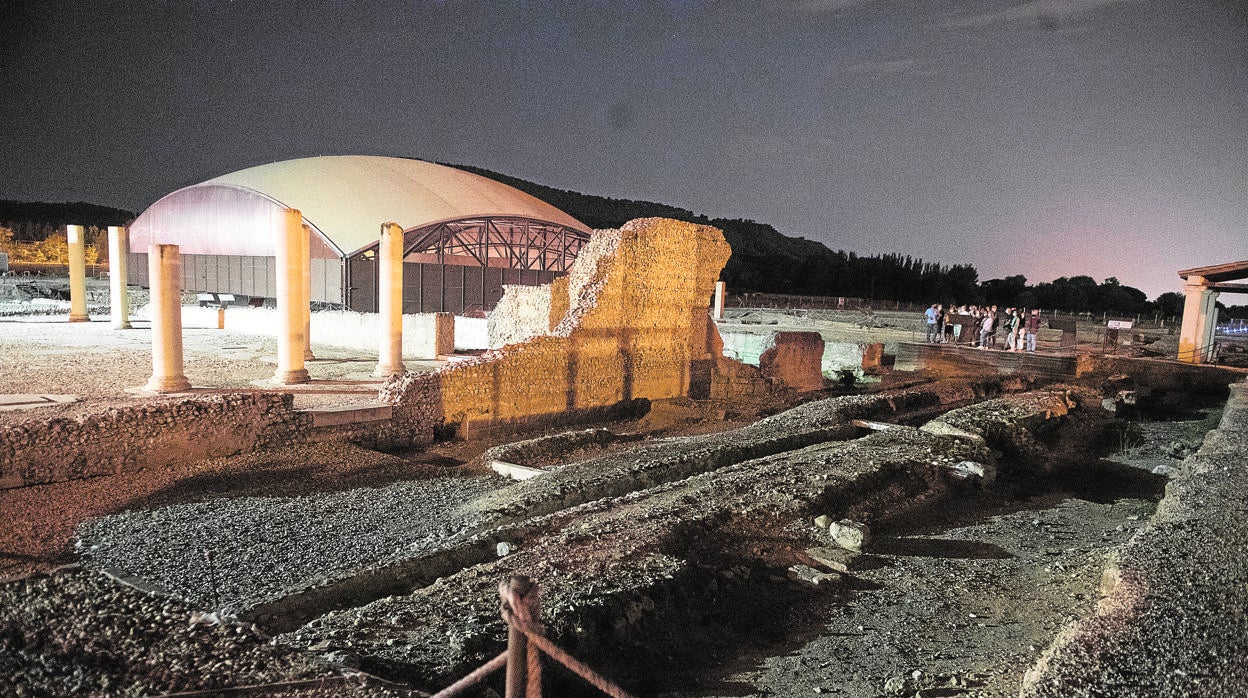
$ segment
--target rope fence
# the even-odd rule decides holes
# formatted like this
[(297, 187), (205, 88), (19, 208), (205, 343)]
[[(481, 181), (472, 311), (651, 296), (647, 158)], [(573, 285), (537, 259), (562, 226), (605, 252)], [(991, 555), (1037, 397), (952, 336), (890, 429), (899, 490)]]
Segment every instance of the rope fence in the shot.
[(504, 652), (436, 694), (432, 698), (451, 698), (482, 681), (492, 673), (506, 667), (506, 698), (542, 698), (542, 677), (541, 656), (542, 652), (564, 666), (588, 683), (612, 698), (633, 698), (629, 693), (548, 639), (540, 622), (540, 595), (538, 585), (527, 577), (515, 575), (499, 584), (500, 614), (508, 627), (508, 649)]

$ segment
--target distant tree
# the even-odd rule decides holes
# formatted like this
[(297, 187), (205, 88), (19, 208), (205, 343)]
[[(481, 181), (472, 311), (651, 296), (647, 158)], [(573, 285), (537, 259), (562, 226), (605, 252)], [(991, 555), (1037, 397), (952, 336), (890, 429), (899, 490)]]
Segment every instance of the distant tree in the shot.
[(10, 254), (11, 257), (14, 235), (14, 231), (10, 228), (4, 226), (0, 226), (0, 252), (5, 252)]
[(107, 227), (87, 226), (85, 237), (86, 244), (84, 254), (87, 265), (103, 264), (107, 263), (108, 241)]
[(50, 264), (68, 264), (68, 246), (67, 239), (63, 236), (51, 236), (39, 242), (32, 245), (32, 252), (34, 257), (31, 261)]
[(1027, 289), (1026, 277), (1022, 275), (1014, 275), (1001, 279), (992, 279), (982, 282), (981, 286), (986, 304), (1004, 307), (1017, 306), (1017, 297)]
[(1185, 302), (1185, 297), (1182, 293), (1174, 292), (1167, 292), (1158, 296), (1154, 303), (1157, 312), (1164, 316), (1169, 316), (1178, 317), (1182, 315)]
[(1146, 294), (1138, 289), (1120, 284), (1115, 277), (1109, 277), (1097, 288), (1095, 296), (1097, 303), (1098, 309), (1104, 312), (1126, 315), (1144, 314), (1150, 310)]

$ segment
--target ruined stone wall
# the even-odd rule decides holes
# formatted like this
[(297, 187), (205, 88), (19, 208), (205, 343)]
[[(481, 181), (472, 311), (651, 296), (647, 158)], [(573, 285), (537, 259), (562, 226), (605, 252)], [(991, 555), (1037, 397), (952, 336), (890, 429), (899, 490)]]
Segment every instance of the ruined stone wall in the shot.
[(653, 400), (686, 396), (709, 397), (716, 358), (723, 348), (708, 315), (709, 297), (730, 250), (718, 229), (667, 219), (637, 219), (617, 230), (597, 231), (579, 255), (570, 274), (550, 286), (550, 318), (554, 325), (548, 334), (490, 352), (476, 360), (458, 362), (434, 374), (408, 375), (393, 379), (382, 392), (382, 399), (396, 405), (395, 415), (416, 433), (430, 433), (436, 423), (489, 423), (524, 420), (608, 407), (640, 398)]
[(53, 419), (0, 428), (0, 488), (42, 484), (204, 459), (281, 445), (300, 439), (309, 421), (293, 410), (291, 394), (246, 393), (210, 396), (116, 409), (77, 419)]
[(538, 335), (547, 334), (552, 326), (550, 321), (552, 286), (547, 286), (504, 285), (503, 296), (488, 317), (489, 347), (495, 349), (511, 344), (520, 343)]
[[(30, 422), (0, 428), (0, 489), (45, 484), (138, 470), (189, 464), (213, 458), (313, 441), (333, 440), (348, 441), (369, 448), (403, 448), (419, 441), (428, 441), (431, 435), (414, 435), (410, 429), (400, 429), (391, 419), (389, 406), (294, 410), (292, 394), (254, 392), (197, 396), (109, 409), (90, 415)], [(375, 412), (384, 414), (363, 416), (343, 413)]]

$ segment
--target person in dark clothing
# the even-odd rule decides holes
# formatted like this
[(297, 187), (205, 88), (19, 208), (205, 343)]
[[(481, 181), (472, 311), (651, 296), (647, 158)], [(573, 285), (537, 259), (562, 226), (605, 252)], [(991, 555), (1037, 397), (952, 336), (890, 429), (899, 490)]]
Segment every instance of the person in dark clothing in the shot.
[(1036, 340), (1040, 324), (1039, 309), (1032, 309), (1026, 320), (1026, 347), (1028, 352), (1034, 352), (1036, 348)]

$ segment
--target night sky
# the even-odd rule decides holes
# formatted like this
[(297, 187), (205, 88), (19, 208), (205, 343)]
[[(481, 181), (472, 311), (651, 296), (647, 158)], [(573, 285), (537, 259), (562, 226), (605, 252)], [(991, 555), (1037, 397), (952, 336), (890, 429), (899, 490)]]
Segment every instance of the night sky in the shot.
[(93, 202), (140, 211), (166, 192), (228, 172), (276, 160), (323, 154), (379, 154), (475, 165), (559, 188), (678, 205), (713, 216), (750, 218), (857, 253), (897, 252), (947, 264), (973, 262), (983, 280), (1021, 272), (1033, 283), (1079, 274), (1117, 278), (1154, 296), (1180, 287), (1177, 269), (1248, 258), (1248, 3), (1224, 0), (811, 0), (803, 2), (420, 2), (3, 0), (0, 4), (0, 199)]

